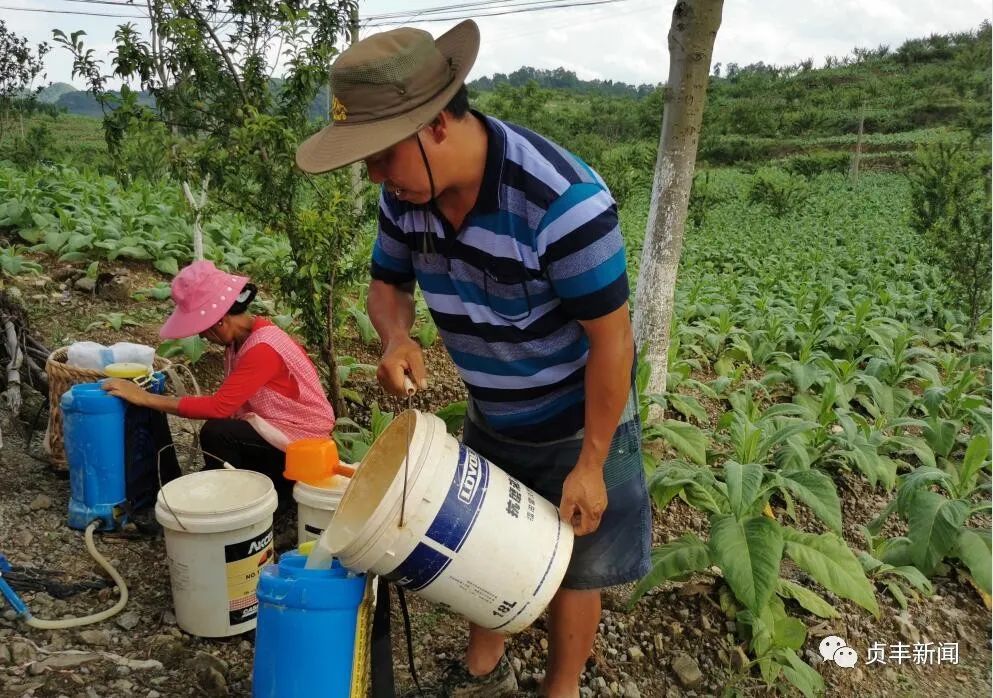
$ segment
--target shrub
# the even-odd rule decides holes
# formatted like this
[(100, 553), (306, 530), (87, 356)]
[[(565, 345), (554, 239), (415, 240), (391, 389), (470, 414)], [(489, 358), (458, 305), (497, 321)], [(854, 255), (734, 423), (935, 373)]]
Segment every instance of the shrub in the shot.
[(786, 172), (778, 168), (767, 167), (759, 169), (753, 176), (749, 188), (749, 201), (755, 204), (768, 206), (776, 217), (781, 217), (787, 213), (797, 209), (806, 201), (810, 193), (806, 181), (803, 177)]

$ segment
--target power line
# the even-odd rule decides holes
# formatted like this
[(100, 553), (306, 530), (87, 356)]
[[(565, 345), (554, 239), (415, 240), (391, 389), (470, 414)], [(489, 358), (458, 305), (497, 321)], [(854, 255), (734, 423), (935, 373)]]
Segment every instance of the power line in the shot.
[(61, 0), (67, 2), (83, 3), (88, 4), (109, 5), (122, 6), (134, 9), (146, 9), (131, 2), (126, 2), (119, 0)]
[(569, 22), (543, 26), (539, 28), (526, 31), (512, 30), (494, 35), (488, 35), (485, 40), (486, 44), (498, 43), (543, 33), (552, 30), (570, 29), (603, 20), (608, 21), (637, 14), (641, 14), (656, 9), (655, 7), (642, 7), (620, 11), (607, 17), (599, 15)]
[(144, 15), (138, 15), (116, 14), (95, 12), (83, 11), (60, 10), (37, 8), (18, 7), (0, 6), (0, 10), (43, 13), (70, 15), (82, 15), (106, 17), (140, 19), (149, 19)]
[(584, 7), (620, 3), (629, 0), (589, 0), (585, 2), (560, 2), (559, 4), (545, 5), (538, 7), (525, 7), (503, 11), (463, 15), (415, 19), (410, 17), (398, 20), (382, 21), (370, 21), (362, 26), (369, 28), (407, 24), (413, 21), (426, 23), (435, 22), (443, 22), (501, 16), (538, 11)]
[(451, 4), (440, 6), (428, 7), (417, 10), (410, 10), (367, 15), (363, 18), (368, 21), (374, 21), (404, 17), (416, 17), (428, 14), (433, 14), (451, 12), (459, 10), (478, 9), (500, 9), (518, 6), (539, 5), (563, 1), (561, 0), (479, 0), (475, 2), (467, 2), (459, 4)]

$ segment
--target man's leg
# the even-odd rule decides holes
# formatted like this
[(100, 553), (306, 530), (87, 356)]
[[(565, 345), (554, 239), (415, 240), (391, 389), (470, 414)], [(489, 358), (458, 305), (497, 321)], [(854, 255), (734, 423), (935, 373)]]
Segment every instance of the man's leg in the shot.
[(493, 671), (504, 653), (505, 647), (505, 636), (470, 623), (470, 630), (469, 643), (466, 653), (466, 665), (471, 675), (476, 676), (483, 676)]
[(541, 692), (550, 698), (575, 698), (579, 696), (579, 679), (592, 650), (601, 615), (601, 590), (578, 590), (559, 588), (549, 607), (549, 656)]

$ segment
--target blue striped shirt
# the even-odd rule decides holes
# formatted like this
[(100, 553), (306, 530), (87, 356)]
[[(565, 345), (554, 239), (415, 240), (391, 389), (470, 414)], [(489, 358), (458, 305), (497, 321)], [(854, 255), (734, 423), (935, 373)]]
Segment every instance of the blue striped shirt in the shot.
[(419, 206), (398, 200), (384, 189), (379, 201), (379, 230), (372, 254), (371, 277), (399, 286), (417, 282), (446, 346), (486, 424), (500, 434), (527, 441), (548, 441), (575, 434), (584, 424), (584, 379), (589, 343), (579, 321), (598, 318), (621, 307), (628, 300), (629, 290), (623, 244), (615, 203), (602, 178), (576, 156), (532, 131), (473, 112), (486, 126), (489, 146), (478, 200), (457, 232), (433, 206)]

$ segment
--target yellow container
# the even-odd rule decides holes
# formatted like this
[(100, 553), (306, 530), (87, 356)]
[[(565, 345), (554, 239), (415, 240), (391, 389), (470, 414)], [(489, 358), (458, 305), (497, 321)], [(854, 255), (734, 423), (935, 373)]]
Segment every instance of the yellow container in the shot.
[(131, 379), (146, 376), (152, 372), (152, 368), (140, 363), (114, 363), (106, 365), (104, 371), (109, 377)]

